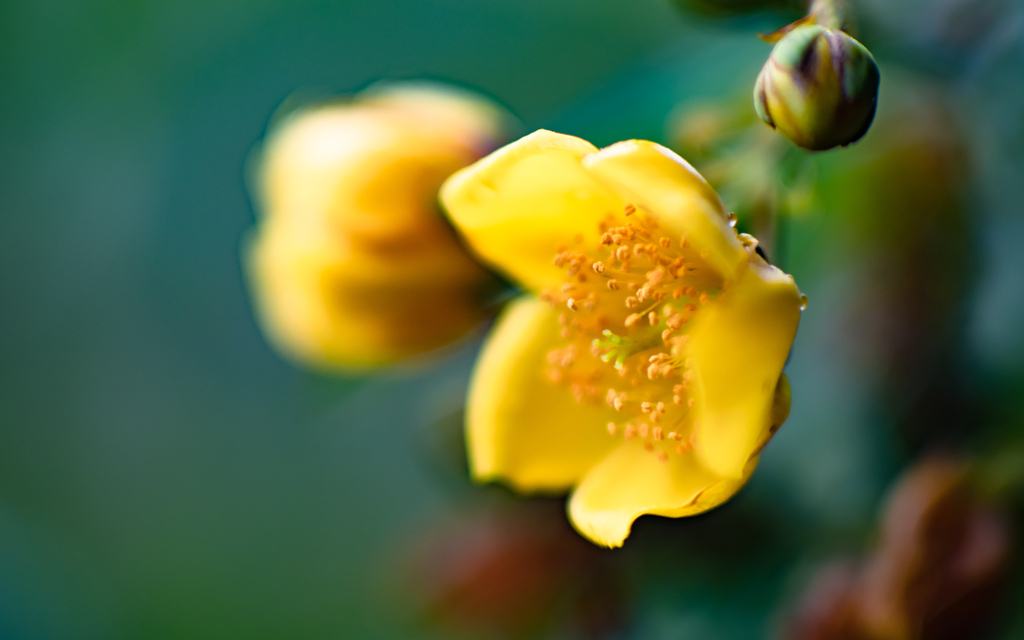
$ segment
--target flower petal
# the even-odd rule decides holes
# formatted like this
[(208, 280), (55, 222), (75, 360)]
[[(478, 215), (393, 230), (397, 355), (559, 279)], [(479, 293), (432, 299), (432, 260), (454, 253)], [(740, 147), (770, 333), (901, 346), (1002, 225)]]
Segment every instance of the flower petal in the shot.
[(701, 513), (726, 501), (739, 490), (756, 467), (757, 456), (750, 458), (738, 479), (723, 479), (703, 467), (693, 455), (670, 455), (667, 461), (659, 461), (654, 453), (646, 451), (640, 441), (634, 440), (622, 444), (589, 472), (572, 495), (569, 505), (570, 518), (580, 533), (597, 544), (608, 547), (620, 547), (629, 533), (633, 522), (643, 514), (679, 517)]
[(545, 377), (546, 357), (549, 350), (561, 344), (557, 314), (550, 306), (525, 295), (507, 308), (493, 330), (478, 360), (467, 402), (467, 443), (472, 473), (477, 480), (502, 479), (521, 491), (542, 491), (565, 490), (576, 484), (586, 471), (608, 453), (619, 441), (608, 434), (604, 425), (616, 418), (615, 411), (602, 405), (578, 403), (567, 389), (552, 383)]
[(551, 261), (558, 251), (578, 240), (594, 247), (600, 239), (599, 223), (611, 215), (620, 215), (625, 202), (582, 167), (580, 159), (598, 149), (582, 139), (539, 129), (457, 173), (442, 186), (441, 198), (453, 221), (479, 256), (529, 289), (537, 291), (564, 281), (564, 271), (555, 267)]
[(625, 200), (648, 209), (662, 225), (687, 238), (692, 245), (706, 251), (703, 258), (717, 271), (728, 279), (743, 264), (746, 254), (728, 220), (728, 216), (718, 195), (697, 171), (682, 158), (667, 148), (652, 142), (640, 140), (629, 140), (614, 144), (584, 158), (583, 165), (594, 175), (602, 180)]
[(342, 105), (319, 107), (291, 115), (267, 137), (262, 155), (259, 178), (260, 215), (291, 220), (297, 225), (307, 224), (325, 228), (331, 235), (353, 235), (370, 240), (387, 241), (443, 225), (434, 195), (445, 178), (475, 159), (474, 151), (451, 132), (438, 128), (431, 129), (401, 112), (359, 106)]
[(400, 254), (369, 251), (356, 244), (332, 238), (328, 233), (314, 233), (312, 227), (291, 225), (287, 220), (267, 220), (258, 232), (251, 233), (243, 242), (243, 255), (257, 317), (267, 337), (283, 353), (295, 362), (321, 367), (370, 368), (449, 344), (482, 322), (487, 313), (478, 302), (481, 277), (467, 255), (452, 246), (453, 238), (410, 246)]
[(696, 316), (688, 344), (688, 354), (693, 360), (694, 374), (692, 396), (696, 401), (695, 452), (705, 466), (720, 476), (734, 478), (741, 477), (749, 458), (761, 447), (778, 411), (773, 409), (779, 379), (795, 335), (800, 316), (800, 293), (790, 276), (752, 255), (749, 265), (715, 302), (710, 303)]

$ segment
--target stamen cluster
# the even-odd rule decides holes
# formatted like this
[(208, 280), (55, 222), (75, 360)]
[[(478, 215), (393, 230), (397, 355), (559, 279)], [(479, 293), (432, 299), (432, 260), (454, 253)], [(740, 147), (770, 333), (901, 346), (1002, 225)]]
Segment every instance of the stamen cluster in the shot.
[(542, 293), (541, 299), (566, 310), (558, 316), (565, 345), (548, 352), (546, 375), (553, 384), (566, 386), (577, 402), (604, 402), (623, 416), (605, 426), (610, 437), (641, 438), (646, 449), (665, 462), (671, 454), (684, 455), (690, 453), (695, 422), (691, 413), (695, 401), (689, 394), (693, 377), (692, 360), (686, 356), (687, 328), (702, 306), (719, 298), (728, 285), (706, 262), (707, 252), (692, 248), (685, 237), (675, 237), (661, 228), (651, 214), (630, 204), (625, 206), (626, 224), (616, 225), (612, 216), (599, 224), (600, 243), (586, 248), (581, 235), (574, 240), (575, 248), (560, 247), (552, 262), (566, 271), (562, 285)]

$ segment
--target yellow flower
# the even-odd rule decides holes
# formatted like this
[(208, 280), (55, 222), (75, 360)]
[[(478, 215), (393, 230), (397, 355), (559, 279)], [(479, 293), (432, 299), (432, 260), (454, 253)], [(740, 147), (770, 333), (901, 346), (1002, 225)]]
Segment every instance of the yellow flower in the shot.
[(481, 301), (492, 277), (466, 253), (436, 204), (438, 187), (450, 175), (496, 147), (507, 119), (494, 105), (469, 93), (426, 83), (403, 83), (371, 88), (350, 101), (322, 105), (289, 114), (268, 133), (259, 162), (257, 204), (261, 215), (257, 229), (246, 245), (246, 259), (255, 306), (266, 335), (283, 353), (298, 362), (320, 367), (358, 368), (381, 365), (448, 344), (474, 327), (487, 315)]
[(478, 480), (501, 480), (524, 492), (573, 491), (568, 512), (575, 527), (593, 542), (610, 547), (621, 546), (635, 519), (644, 513), (675, 517), (699, 513), (724, 502), (743, 485), (756, 466), (759, 452), (789, 413), (789, 387), (782, 372), (805, 301), (790, 276), (770, 265), (756, 252), (756, 239), (737, 234), (716, 193), (688, 163), (666, 148), (647, 141), (625, 141), (600, 150), (581, 139), (540, 130), (501, 149), (450, 178), (442, 188), (442, 200), (457, 227), (477, 254), (532, 292), (507, 308), (485, 345), (473, 377), (467, 406), (467, 439), (472, 472)]

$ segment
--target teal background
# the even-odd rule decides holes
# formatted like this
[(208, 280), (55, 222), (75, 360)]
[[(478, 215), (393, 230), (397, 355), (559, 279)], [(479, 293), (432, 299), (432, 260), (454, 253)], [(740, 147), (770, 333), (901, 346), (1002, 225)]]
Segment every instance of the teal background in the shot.
[[(253, 322), (239, 261), (239, 241), (254, 220), (244, 183), (244, 161), (280, 103), (350, 93), (384, 77), (442, 79), (475, 88), (505, 104), (529, 130), (544, 126), (606, 144), (628, 137), (663, 139), (666, 118), (680, 100), (747, 92), (770, 48), (752, 35), (786, 23), (779, 15), (715, 24), (681, 16), (667, 1), (473, 0), (114, 2), (5, 0), (0, 6), (0, 638), (26, 639), (404, 638), (426, 635), (404, 601), (403, 555), (419, 534), (463, 507), (457, 457), (437, 451), (432, 429), (460, 407), (480, 335), (468, 339), (436, 363), (363, 378), (309, 374), (282, 361), (265, 343)], [(876, 403), (880, 380), (849, 339), (850, 292), (866, 282), (863, 263), (835, 259), (834, 221), (823, 215), (795, 223), (788, 265), (811, 300), (789, 366), (795, 397), (792, 417), (765, 453), (761, 469), (748, 489), (717, 515), (682, 523), (643, 518), (622, 557), (631, 565), (640, 604), (630, 638), (758, 638), (815, 561), (837, 550), (859, 549), (868, 536), (879, 497), (905, 453), (892, 435), (892, 419)], [(1018, 82), (1024, 49), (1014, 33), (979, 53), (909, 51), (917, 41), (877, 17), (868, 23), (882, 61), (902, 59), (944, 85), (974, 142), (979, 176), (972, 188), (972, 231), (962, 242), (978, 250), (957, 331), (975, 387), (1004, 395), (997, 423), (1019, 428), (1024, 377), (1024, 300), (1023, 215), (1024, 90)], [(707, 553), (705, 523), (734, 524), (739, 538)], [(884, 63), (881, 113), (888, 101)]]

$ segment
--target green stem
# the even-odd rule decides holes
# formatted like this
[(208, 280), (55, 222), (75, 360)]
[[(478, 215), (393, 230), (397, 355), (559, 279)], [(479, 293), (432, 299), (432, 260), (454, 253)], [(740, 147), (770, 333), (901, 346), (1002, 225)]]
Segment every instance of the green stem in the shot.
[(844, 0), (811, 0), (809, 10), (809, 14), (815, 16), (817, 23), (826, 28), (831, 29), (841, 29), (843, 25), (845, 12)]
[(763, 251), (769, 256), (769, 260), (775, 261), (776, 237), (778, 229), (778, 215), (776, 198), (763, 198), (754, 204), (751, 223), (754, 233)]

